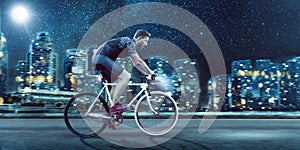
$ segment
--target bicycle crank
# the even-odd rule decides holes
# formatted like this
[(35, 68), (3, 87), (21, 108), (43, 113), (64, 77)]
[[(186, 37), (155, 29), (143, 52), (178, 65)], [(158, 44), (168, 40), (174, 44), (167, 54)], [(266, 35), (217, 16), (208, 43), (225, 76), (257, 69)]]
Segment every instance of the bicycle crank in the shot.
[(122, 113), (114, 113), (116, 114), (112, 114), (111, 119), (111, 124), (115, 126), (119, 126), (121, 123), (122, 125), (123, 119)]

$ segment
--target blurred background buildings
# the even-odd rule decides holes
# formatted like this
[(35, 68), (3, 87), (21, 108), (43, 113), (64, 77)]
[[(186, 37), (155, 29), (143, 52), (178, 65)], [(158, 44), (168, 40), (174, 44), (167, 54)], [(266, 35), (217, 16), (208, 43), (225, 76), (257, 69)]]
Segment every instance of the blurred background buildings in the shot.
[[(171, 93), (172, 97), (178, 102), (181, 110), (186, 111), (204, 110), (208, 108), (225, 111), (260, 110), (300, 110), (300, 57), (296, 57), (286, 60), (283, 64), (274, 63), (267, 59), (259, 59), (254, 63), (249, 60), (237, 60), (232, 62), (231, 67), (231, 74), (216, 76), (209, 79), (208, 84), (208, 96), (209, 102), (206, 107), (198, 105), (201, 91), (198, 84), (199, 75), (194, 71), (197, 66), (197, 61), (188, 59), (178, 59), (173, 62), (169, 62), (168, 58), (157, 56), (145, 60), (148, 65), (163, 79), (162, 83), (157, 83), (155, 86), (161, 90)], [(10, 92), (6, 91), (7, 83), (6, 83), (8, 67), (7, 68), (8, 58), (6, 47), (6, 40), (3, 34), (1, 34), (0, 57), (0, 104), (17, 102), (34, 104), (38, 103), (47, 104), (59, 104), (63, 105), (73, 92), (92, 91), (96, 92), (101, 85), (101, 81), (97, 80), (91, 61), (93, 50), (98, 47), (91, 47), (86, 50), (71, 49), (67, 49), (64, 57), (63, 64), (58, 64), (58, 55), (51, 50), (53, 44), (49, 34), (46, 32), (40, 32), (30, 45), (26, 60), (17, 60), (15, 79), (16, 83), (14, 92)], [(133, 67), (131, 61), (127, 58), (120, 58), (116, 61), (121, 64), (125, 69), (131, 71), (132, 75), (131, 81), (138, 82), (139, 78), (139, 73)], [(133, 87), (129, 87), (122, 97), (128, 97), (136, 91)], [(63, 67), (63, 79), (59, 79), (57, 72), (58, 67)], [(224, 86), (219, 83), (226, 83)]]

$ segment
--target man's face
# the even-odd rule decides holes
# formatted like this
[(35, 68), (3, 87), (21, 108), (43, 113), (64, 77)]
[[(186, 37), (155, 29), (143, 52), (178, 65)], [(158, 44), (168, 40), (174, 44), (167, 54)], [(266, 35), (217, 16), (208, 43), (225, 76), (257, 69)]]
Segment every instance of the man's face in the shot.
[(137, 38), (136, 41), (136, 47), (140, 49), (143, 48), (143, 47), (148, 45), (149, 37), (145, 36), (147, 37), (141, 37), (141, 36)]

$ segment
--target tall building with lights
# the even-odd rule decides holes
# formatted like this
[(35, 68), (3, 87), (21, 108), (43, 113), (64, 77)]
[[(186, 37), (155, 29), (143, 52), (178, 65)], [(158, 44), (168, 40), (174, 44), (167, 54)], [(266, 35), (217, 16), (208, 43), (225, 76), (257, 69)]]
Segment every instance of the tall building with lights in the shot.
[(72, 91), (74, 90), (73, 87), (74, 83), (75, 85), (74, 77), (72, 77), (72, 70), (74, 62), (74, 61), (76, 54), (80, 51), (76, 49), (68, 49), (67, 51), (66, 49), (66, 54), (63, 61), (63, 67), (64, 81), (64, 85), (62, 89), (62, 90), (67, 91)]
[(300, 108), (300, 57), (295, 57), (293, 58), (288, 60), (282, 64), (281, 78), (280, 83), (281, 84), (280, 91), (281, 103), (286, 106)]
[(7, 77), (8, 61), (8, 56), (6, 46), (6, 39), (3, 34), (4, 33), (0, 32), (0, 104), (4, 102), (4, 98), (6, 94), (7, 85), (6, 83)]
[(180, 97), (180, 106), (186, 111), (195, 111), (199, 105), (198, 103), (199, 103), (200, 88), (198, 77), (198, 75), (196, 71), (196, 60), (184, 59), (178, 59), (173, 62), (173, 66), (177, 73), (176, 75), (177, 75), (179, 86), (178, 84), (175, 90), (179, 93), (181, 94)]
[(57, 61), (57, 55), (53, 53), (52, 46), (53, 44), (47, 32), (41, 32), (39, 33), (38, 33), (36, 38), (32, 43), (30, 49), (30, 51), (28, 55), (27, 62), (29, 68), (27, 73), (26, 82), (26, 86), (27, 86), (31, 89), (48, 89), (52, 88), (56, 86), (55, 80), (56, 76), (56, 72), (55, 72), (57, 68), (54, 68), (57, 66), (55, 61)]
[(280, 69), (280, 65), (275, 63), (273, 63), (269, 60), (264, 59), (262, 60), (256, 60), (256, 69), (259, 73), (257, 77), (254, 81), (254, 89), (258, 89), (260, 97), (260, 99), (258, 102), (259, 107), (262, 109), (271, 109), (279, 105), (280, 105), (280, 73), (279, 75)]
[(92, 56), (90, 51), (88, 49), (87, 51), (75, 49), (67, 49), (65, 57), (63, 63), (64, 83), (62, 90), (67, 91), (75, 91), (79, 92), (86, 91), (90, 91), (94, 92), (97, 88), (97, 84), (94, 71), (90, 61)]
[(251, 65), (251, 60), (240, 60), (232, 62), (232, 71), (230, 87), (229, 94), (229, 107), (235, 110), (240, 110), (244, 109), (251, 110), (270, 110), (280, 105), (281, 104), (280, 93), (280, 87), (281, 89), (280, 80), (280, 65), (272, 62), (269, 60), (264, 59), (260, 60), (256, 60), (256, 66), (254, 69)]
[(229, 93), (230, 88), (226, 88), (230, 85), (230, 76), (224, 75), (217, 75), (219, 76), (215, 76), (208, 80), (208, 100), (209, 98), (208, 108), (210, 111), (223, 110), (227, 111), (229, 108), (229, 103), (230, 105), (229, 98), (231, 95)]
[(22, 92), (22, 91), (26, 86), (26, 80), (28, 69), (27, 61), (23, 60), (22, 60), (18, 61), (18, 62), (16, 66), (16, 75), (15, 79), (16, 83), (16, 87), (18, 92)]
[(58, 79), (59, 79), (57, 70), (58, 70), (59, 65), (58, 64), (58, 54), (54, 52), (51, 52), (50, 56), (48, 69), (47, 76), (47, 81), (49, 88), (47, 89), (51, 90), (55, 90), (58, 89), (58, 81), (59, 83)]
[(232, 71), (231, 78), (231, 87), (230, 92), (231, 90), (229, 108), (230, 108), (234, 110), (239, 110), (246, 109), (247, 105), (247, 99), (244, 98), (247, 97), (250, 90), (251, 90), (252, 78), (250, 74), (252, 71), (252, 67), (251, 60), (236, 60), (238, 61), (233, 61), (232, 64), (231, 73)]

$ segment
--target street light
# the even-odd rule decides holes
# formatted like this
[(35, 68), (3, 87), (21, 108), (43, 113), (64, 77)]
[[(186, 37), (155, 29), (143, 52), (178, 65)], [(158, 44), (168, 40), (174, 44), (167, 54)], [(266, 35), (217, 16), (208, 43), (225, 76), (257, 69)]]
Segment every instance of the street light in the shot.
[(12, 11), (12, 16), (13, 20), (17, 22), (18, 23), (24, 23), (28, 20), (29, 16), (29, 14), (27, 10), (24, 6), (17, 6), (13, 8)]

